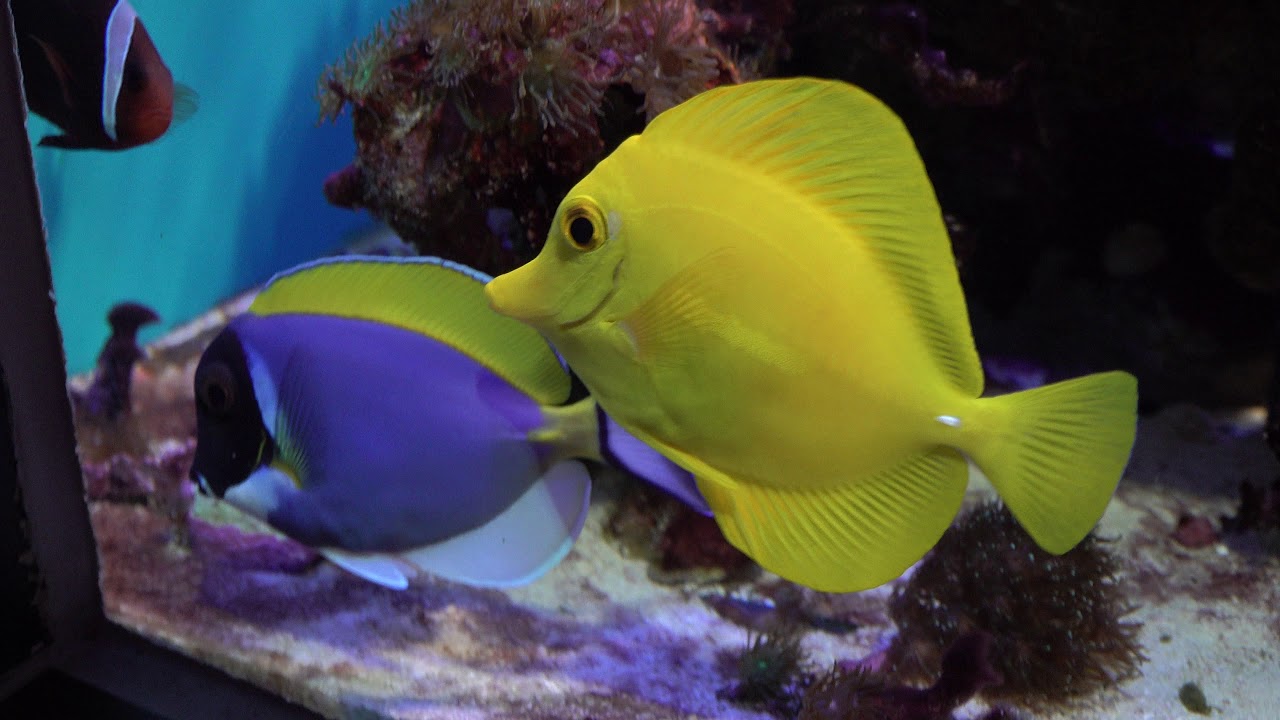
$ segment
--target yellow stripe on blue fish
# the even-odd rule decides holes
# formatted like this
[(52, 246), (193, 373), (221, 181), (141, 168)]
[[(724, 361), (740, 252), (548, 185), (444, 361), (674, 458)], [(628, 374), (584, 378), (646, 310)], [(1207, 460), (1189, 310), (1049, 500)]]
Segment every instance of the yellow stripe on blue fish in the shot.
[[(343, 256), (304, 264), (276, 275), (255, 298), (248, 312), (262, 316), (292, 313), (326, 315), (379, 322), (435, 338), (468, 355), (543, 404), (560, 404), (568, 398), (572, 382), (544, 340), (526, 327), (500, 315), (476, 310), (484, 306), (483, 285), (488, 276), (467, 266), (433, 257), (393, 258)], [(432, 272), (424, 267), (434, 265), (454, 272)]]
[(769, 570), (820, 590), (855, 591), (891, 581), (932, 547), (959, 510), (967, 480), (966, 454), (981, 466), (1018, 519), (1043, 548), (1061, 554), (1079, 542), (1101, 517), (1127, 462), (1136, 426), (1136, 380), (1122, 372), (1102, 373), (1018, 394), (982, 400), (982, 374), (948, 237), (928, 176), (906, 129), (894, 113), (869, 94), (846, 83), (799, 78), (716, 88), (668, 111), (602, 161), (560, 204), (544, 249), (532, 262), (487, 284), (491, 306), (536, 328), (549, 339), (617, 423), (692, 472), (727, 538)]

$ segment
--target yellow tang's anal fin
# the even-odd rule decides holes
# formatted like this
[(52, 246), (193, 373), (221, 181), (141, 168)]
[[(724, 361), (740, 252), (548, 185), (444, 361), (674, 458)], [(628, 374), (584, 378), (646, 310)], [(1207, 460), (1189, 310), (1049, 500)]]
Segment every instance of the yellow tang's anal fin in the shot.
[(968, 478), (968, 467), (960, 452), (941, 447), (902, 462), (871, 477), (855, 478), (830, 491), (793, 492), (723, 479), (699, 477), (699, 489), (707, 499), (727, 539), (765, 568), (787, 579), (821, 591), (850, 593), (875, 587), (896, 578), (934, 546), (954, 518), (962, 502)]
[(1125, 469), (1135, 437), (1137, 417), (1137, 381), (1132, 375), (1119, 371), (1094, 374), (1016, 393), (979, 400), (988, 419), (969, 452), (1019, 522), (1042, 548), (1054, 554), (1064, 554), (1082, 540), (1100, 519)]
[(259, 316), (293, 313), (331, 315), (387, 324), (435, 338), (468, 355), (543, 404), (559, 404), (568, 399), (571, 385), (568, 375), (548, 343), (532, 328), (492, 311), (483, 292), (488, 276), (464, 265), (432, 257), (391, 258), (368, 256), (344, 256), (307, 263), (276, 275), (256, 297), (248, 311)]
[(845, 230), (845, 241), (865, 245), (904, 301), (935, 365), (952, 386), (974, 398), (982, 391), (983, 379), (948, 234), (929, 177), (906, 127), (893, 111), (867, 92), (847, 83), (809, 78), (791, 78), (759, 81), (709, 90), (661, 114), (644, 130), (641, 141), (679, 144), (688, 152), (708, 154), (740, 166), (742, 176), (772, 181), (781, 195), (800, 197)]

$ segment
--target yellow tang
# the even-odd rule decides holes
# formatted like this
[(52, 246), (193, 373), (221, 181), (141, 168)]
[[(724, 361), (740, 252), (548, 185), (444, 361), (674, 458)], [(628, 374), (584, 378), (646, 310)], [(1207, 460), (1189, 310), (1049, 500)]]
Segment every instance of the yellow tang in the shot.
[(531, 263), (491, 281), (485, 288), (493, 308), (538, 328), (556, 347), (615, 421), (694, 473), (727, 539), (772, 572), (822, 591), (856, 591), (891, 581), (932, 547), (958, 512), (967, 483), (966, 454), (984, 471), (1013, 513), (1041, 547), (1062, 554), (1079, 542), (1099, 520), (1127, 463), (1136, 425), (1137, 381), (1125, 372), (1101, 373), (1010, 395), (982, 399), (983, 379), (947, 234), (926, 171), (902, 122), (876, 98), (846, 83), (787, 78), (710, 90), (658, 116), (641, 135), (631, 137), (572, 189), (560, 205), (545, 247)]

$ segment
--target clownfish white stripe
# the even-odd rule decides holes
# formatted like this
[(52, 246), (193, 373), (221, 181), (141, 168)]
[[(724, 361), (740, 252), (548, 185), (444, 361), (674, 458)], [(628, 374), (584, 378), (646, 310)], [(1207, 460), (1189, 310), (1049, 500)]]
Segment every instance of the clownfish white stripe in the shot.
[(132, 38), (137, 22), (137, 14), (127, 0), (120, 0), (111, 11), (106, 28), (105, 42), (104, 71), (102, 85), (102, 123), (106, 134), (113, 142), (117, 141), (116, 126), (116, 105), (122, 87), (124, 67), (128, 56)]

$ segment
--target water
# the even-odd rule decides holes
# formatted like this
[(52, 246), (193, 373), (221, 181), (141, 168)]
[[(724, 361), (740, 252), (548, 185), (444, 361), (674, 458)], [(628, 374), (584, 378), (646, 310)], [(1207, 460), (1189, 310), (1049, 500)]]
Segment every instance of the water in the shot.
[[(1258, 68), (1266, 20), (1230, 5), (1218, 15), (1166, 8), (1156, 43), (1137, 20), (1098, 2), (981, 6), (960, 15), (938, 3), (798, 3), (656, 2), (540, 4), (537, 18), (506, 26), (522, 52), (445, 68), (481, 41), (439, 46), (429, 63), (410, 51), (397, 77), (455, 109), (434, 114), (395, 113), (384, 127), (346, 112), (317, 128), (316, 78), (399, 4), (390, 0), (300, 4), (274, 0), (239, 9), (139, 0), (134, 4), (176, 78), (198, 90), (200, 110), (157, 142), (121, 153), (35, 151), (74, 395), (86, 391), (110, 306), (129, 299), (155, 307), (164, 322), (143, 331), (148, 354), (132, 375), (132, 413), (114, 422), (81, 412), (76, 419), (109, 616), (137, 632), (288, 695), (331, 717), (452, 718), (795, 718), (808, 686), (834, 666), (892, 670), (904, 652), (934, 660), (974, 617), (1035, 616), (1021, 628), (994, 627), (992, 663), (1085, 689), (1065, 703), (1051, 691), (1019, 689), (1015, 675), (956, 710), (958, 717), (981, 717), (993, 707), (1035, 718), (1187, 718), (1193, 682), (1220, 718), (1268, 718), (1280, 704), (1280, 562), (1277, 558), (1276, 460), (1260, 431), (1274, 360), (1275, 218), (1274, 134)], [(724, 542), (714, 524), (618, 471), (599, 469), (587, 527), (566, 560), (532, 585), (509, 590), (478, 589), (422, 577), (401, 593), (362, 581), (224, 504), (196, 494), (186, 476), (194, 450), (193, 369), (205, 344), (271, 274), (365, 238), (361, 250), (387, 248), (386, 236), (369, 245), (370, 213), (331, 206), (323, 194), (327, 177), (366, 152), (361, 201), (424, 249), (498, 273), (535, 253), (560, 194), (605, 152), (661, 108), (731, 75), (830, 75), (867, 87), (904, 117), (938, 191), (992, 390), (1119, 367), (1139, 376), (1142, 416), (1132, 462), (1096, 532), (1115, 569), (1088, 582), (1001, 587), (1052, 563), (1029, 548), (987, 566), (961, 552), (957, 576), (923, 589), (911, 577), (851, 596), (816, 593), (762, 571)], [(781, 622), (798, 636), (803, 658), (764, 700), (744, 702), (740, 658), (756, 633), (779, 632)], [(592, 76), (589, 88), (548, 62), (520, 97), (487, 80), (495, 64), (568, 54), (570, 70)], [(941, 612), (946, 632), (905, 628), (902, 597), (936, 608), (959, 587), (970, 605)], [(1116, 663), (1115, 636), (1080, 634), (1113, 623), (1071, 624), (1096, 609), (1123, 625), (1145, 660)], [(1079, 634), (1052, 638), (1062, 651), (1031, 667), (1031, 636), (1060, 622)], [(502, 25), (502, 3), (478, 3), (483, 11), (445, 10), (436, 19)], [(994, 497), (978, 472), (965, 499), (968, 510)], [(937, 677), (935, 668), (884, 677), (924, 688)], [(594, 130), (565, 120), (599, 102)], [(1192, 62), (1169, 47), (1206, 47)], [(528, 97), (556, 90), (552, 105)], [(49, 129), (33, 117), (33, 141)]]
[[(324, 176), (349, 162), (353, 152), (349, 121), (316, 126), (315, 83), (324, 65), (340, 57), (352, 40), (365, 34), (398, 3), (387, 0), (322, 3), (302, 14), (292, 2), (264, 2), (231, 12), (214, 6), (140, 0), (133, 4), (177, 80), (198, 91), (200, 110), (156, 143), (121, 153), (92, 152), (74, 153), (40, 147), (34, 152), (48, 229), (58, 307), (71, 371), (88, 370), (107, 334), (104, 309), (124, 299), (151, 305), (164, 318), (159, 330), (190, 319), (217, 302), (266, 279), (276, 271), (339, 247), (345, 235), (370, 225), (367, 216), (331, 207), (320, 190)], [(33, 116), (28, 131), (34, 141), (50, 133), (50, 124)]]

